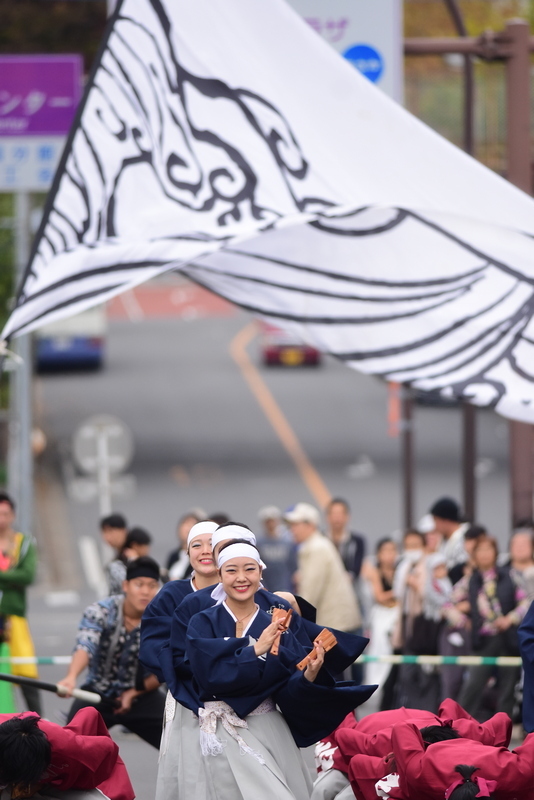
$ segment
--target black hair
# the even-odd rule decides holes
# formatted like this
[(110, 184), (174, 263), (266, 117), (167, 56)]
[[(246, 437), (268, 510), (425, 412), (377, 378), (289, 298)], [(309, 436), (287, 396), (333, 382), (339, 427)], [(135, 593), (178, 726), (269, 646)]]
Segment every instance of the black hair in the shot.
[(226, 513), (222, 512), (215, 512), (209, 515), (208, 519), (216, 523), (220, 526), (228, 524), (236, 524), (230, 522), (230, 518)]
[(14, 501), (8, 493), (3, 491), (0, 491), (0, 503), (8, 503), (12, 510), (13, 511), (15, 511), (16, 506)]
[(334, 497), (329, 501), (327, 505), (327, 509), (330, 510), (332, 506), (337, 504), (342, 505), (345, 509), (347, 513), (350, 513), (350, 506), (348, 502), (344, 498), (338, 497)]
[(412, 528), (409, 528), (404, 531), (403, 536), (403, 542), (405, 541), (407, 537), (411, 535), (416, 536), (420, 538), (422, 544), (426, 543), (425, 542), (425, 537), (423, 533), (416, 529)]
[(235, 544), (244, 544), (249, 545), (259, 552), (257, 547), (249, 541), (245, 539), (232, 539), (222, 544), (220, 547), (217, 555), (219, 556), (222, 551), (228, 547)]
[(464, 538), (468, 540), (476, 539), (482, 536), (487, 536), (487, 529), (481, 525), (471, 524), (465, 533)]
[(124, 548), (131, 547), (132, 544), (145, 545), (150, 545), (152, 542), (152, 537), (147, 531), (142, 528), (138, 527), (133, 527), (128, 533), (125, 541)]
[(534, 529), (534, 520), (530, 517), (525, 517), (518, 520), (514, 526), (514, 532), (522, 529)]
[(460, 738), (460, 735), (456, 729), (448, 725), (430, 725), (420, 730), (424, 742), (428, 744), (433, 744), (437, 742), (442, 741)]
[(50, 743), (46, 735), (38, 726), (39, 717), (35, 716), (20, 717), (16, 716), (0, 724), (0, 783), (5, 784), (21, 784), (27, 786), (41, 779), (50, 764), (51, 756), (51, 748)]
[(137, 577), (148, 577), (153, 579), (159, 581), (160, 577), (160, 568), (158, 563), (154, 559), (149, 556), (142, 556), (129, 562), (127, 566), (126, 575), (126, 580), (129, 581), (134, 579)]
[(126, 520), (124, 516), (118, 513), (114, 513), (102, 518), (100, 521), (100, 529), (108, 528), (127, 529), (127, 524)]
[[(236, 526), (244, 528), (252, 532), (252, 529), (247, 525), (243, 523), (229, 520), (219, 525), (217, 531), (229, 526)], [(212, 519), (214, 518), (212, 517), (210, 518), (214, 521), (217, 521)]]
[(194, 519), (198, 522), (203, 521), (206, 519), (203, 515), (199, 514), (197, 510), (193, 509), (181, 515), (178, 521), (177, 525), (178, 529), (186, 519)]
[(384, 537), (377, 542), (375, 549), (375, 555), (376, 553), (377, 555), (384, 545), (388, 544), (396, 544), (395, 542), (392, 538), (388, 537)]
[[(454, 770), (459, 773), (464, 780), (464, 783), (454, 789), (450, 795), (449, 800), (470, 800), (478, 795), (480, 788), (472, 779), (472, 774), (480, 768), (475, 766), (463, 765), (457, 765)], [(493, 795), (484, 795), (483, 798), (489, 800), (495, 796)]]

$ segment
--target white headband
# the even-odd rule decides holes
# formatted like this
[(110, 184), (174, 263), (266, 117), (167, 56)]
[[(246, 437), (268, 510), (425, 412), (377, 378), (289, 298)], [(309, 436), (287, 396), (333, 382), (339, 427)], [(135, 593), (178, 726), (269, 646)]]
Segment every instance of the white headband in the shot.
[(247, 528), (239, 525), (229, 525), (218, 529), (213, 535), (212, 540), (212, 549), (214, 549), (216, 545), (223, 541), (235, 539), (244, 539), (254, 545), (256, 544), (256, 537), (254, 533)]
[(250, 558), (263, 567), (264, 565), (256, 548), (249, 544), (237, 543), (224, 548), (218, 557), (218, 567), (220, 568), (228, 561), (233, 558), (243, 557)]
[(187, 540), (187, 545), (186, 549), (188, 549), (190, 544), (192, 540), (198, 536), (205, 534), (214, 534), (218, 527), (217, 523), (209, 520), (199, 522), (192, 526), (188, 535)]

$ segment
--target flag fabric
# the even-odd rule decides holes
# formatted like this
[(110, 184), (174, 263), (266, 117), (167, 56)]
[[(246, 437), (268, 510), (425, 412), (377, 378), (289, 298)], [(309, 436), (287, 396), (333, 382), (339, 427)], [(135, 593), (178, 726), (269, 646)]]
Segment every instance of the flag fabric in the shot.
[(534, 200), (434, 133), (382, 93), (339, 56), (282, 0), (122, 0), (113, 17), (60, 164), (16, 306), (3, 333), (4, 340), (104, 301), (167, 270), (177, 269), (198, 283), (364, 372), (485, 405), (513, 418), (534, 422), (534, 324), (532, 320), (534, 267)]

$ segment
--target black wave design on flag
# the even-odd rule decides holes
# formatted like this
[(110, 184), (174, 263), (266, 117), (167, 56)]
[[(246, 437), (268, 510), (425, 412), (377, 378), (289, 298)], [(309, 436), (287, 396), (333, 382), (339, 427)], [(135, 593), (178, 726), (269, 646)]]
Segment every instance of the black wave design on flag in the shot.
[(116, 10), (59, 169), (12, 319), (11, 336), (57, 312), (95, 304), (164, 271), (177, 268), (198, 283), (242, 307), (292, 329), (324, 351), (365, 372), (468, 398), (485, 405), (498, 405), (510, 391), (530, 404), (534, 343), (532, 320), (534, 279), (527, 271), (525, 252), (534, 248), (531, 237), (510, 231), (502, 231), (522, 248), (487, 246), (484, 224), (396, 207), (341, 207), (315, 173), (313, 161), (281, 108), (264, 93), (196, 73), (185, 43), (173, 29), (172, 5), (161, 0), (123, 0)]
[[(239, 140), (261, 140), (270, 153), (269, 170), (276, 169), (284, 185), (291, 211), (333, 207), (333, 201), (296, 190), (308, 174), (309, 166), (288, 120), (272, 102), (247, 88), (234, 88), (221, 80), (197, 76), (182, 64), (173, 40), (171, 23), (163, 2), (149, 0), (158, 24), (156, 28), (127, 14), (125, 1), (118, 6), (99, 60), (89, 82), (79, 115), (49, 199), (34, 251), (16, 305), (21, 308), (32, 295), (28, 279), (35, 278), (56, 255), (74, 252), (81, 244), (87, 249), (122, 236), (118, 215), (131, 198), (124, 198), (123, 186), (132, 170), (148, 167), (162, 195), (177, 206), (194, 214), (198, 238), (226, 240), (224, 230), (228, 223), (249, 219), (262, 223), (262, 229), (282, 218), (288, 209), (268, 206), (260, 200), (261, 177)], [(210, 128), (195, 121), (200, 98), (214, 107), (222, 100), (237, 109), (239, 126), (228, 135), (216, 130), (217, 113)], [(103, 137), (111, 147), (121, 145), (111, 168)], [(60, 190), (67, 187), (71, 202), (55, 202)], [(134, 29), (145, 46), (134, 47), (129, 40)], [(211, 230), (220, 227), (220, 237), (203, 233), (203, 227), (211, 223)], [(143, 86), (138, 85), (140, 74), (144, 79)], [(71, 280), (80, 280), (81, 272)], [(155, 236), (156, 241), (169, 239)]]
[[(472, 267), (454, 274), (428, 280), (382, 280), (351, 273), (343, 274), (292, 261), (276, 259), (247, 248), (229, 248), (184, 270), (193, 279), (216, 292), (221, 276), (245, 288), (240, 292), (228, 290), (223, 294), (251, 312), (281, 324), (294, 323), (304, 336), (319, 329), (319, 341), (331, 341), (332, 345), (323, 349), (347, 364), (390, 380), (401, 380), (430, 389), (447, 387), (447, 394), (469, 398), (484, 385), (491, 394), (489, 405), (496, 406), (506, 393), (506, 383), (487, 376), (493, 369), (504, 364), (519, 377), (530, 382), (529, 360), (517, 356), (518, 345), (534, 346), (534, 340), (526, 336), (534, 311), (533, 278), (431, 219), (405, 209), (392, 209), (390, 221), (374, 225), (355, 225), (363, 211), (370, 215), (378, 210), (366, 208), (339, 215), (345, 225), (339, 229), (332, 220), (336, 213), (308, 225), (329, 237), (373, 237), (397, 230), (410, 222), (430, 232), (437, 250), (447, 244), (454, 251), (459, 250)], [(366, 330), (387, 325), (393, 330), (388, 345), (348, 350), (334, 347), (335, 338), (328, 330), (353, 328), (352, 340), (367, 339)], [(270, 303), (252, 301), (254, 284), (271, 287)], [(406, 325), (402, 336), (395, 338), (393, 324), (422, 318), (426, 324)], [(310, 296), (317, 299), (313, 309), (321, 309), (321, 299), (330, 313), (314, 313), (306, 303)], [(500, 291), (489, 293), (488, 287), (497, 270), (500, 274)], [(366, 309), (363, 315), (343, 313), (343, 309), (354, 309), (356, 302)], [(221, 259), (227, 254), (233, 256), (232, 269), (226, 269)], [(322, 289), (310, 286), (308, 276), (324, 281)], [(465, 302), (467, 313), (458, 311), (458, 301)], [(460, 380), (457, 376), (466, 368), (470, 375)], [(335, 307), (329, 301), (343, 301)], [(394, 362), (394, 367), (380, 366)]]

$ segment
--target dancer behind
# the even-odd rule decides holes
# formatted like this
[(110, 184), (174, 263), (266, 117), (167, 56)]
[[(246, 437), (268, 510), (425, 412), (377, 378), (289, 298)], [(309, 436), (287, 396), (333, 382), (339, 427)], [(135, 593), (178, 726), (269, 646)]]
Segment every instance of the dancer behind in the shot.
[(118, 745), (112, 740), (100, 715), (94, 708), (87, 708), (79, 711), (70, 723), (64, 727), (43, 719), (34, 713), (0, 714), (0, 784), (8, 787), (9, 797), (30, 797), (42, 790), (47, 797), (61, 797), (63, 792), (72, 789), (85, 791), (75, 796), (81, 800), (106, 797), (110, 800), (133, 800), (135, 795), (124, 764), (119, 755)]
[(206, 520), (197, 523), (190, 528), (185, 548), (193, 570), (191, 577), (181, 580), (173, 580), (164, 585), (144, 611), (141, 623), (140, 646), (139, 657), (145, 667), (158, 677), (161, 683), (165, 682), (164, 671), (160, 663), (160, 655), (162, 648), (166, 647), (166, 654), (170, 653), (168, 646), (170, 640), (172, 619), (174, 612), (185, 596), (218, 583), (218, 571), (213, 558), (211, 540), (218, 526), (214, 521)]
[[(484, 723), (479, 723), (455, 701), (447, 699), (440, 705), (437, 714), (419, 709), (402, 708), (366, 715), (359, 722), (350, 714), (338, 728), (316, 745), (315, 755), (318, 774), (311, 800), (332, 800), (344, 787), (349, 785), (349, 766), (354, 755), (363, 757), (352, 766), (358, 765), (360, 789), (365, 794), (364, 778), (370, 781), (369, 791), (374, 798), (374, 782), (384, 774), (383, 764), (376, 761), (375, 757), (382, 759), (392, 751), (392, 728), (402, 722), (411, 722), (421, 730), (432, 731), (435, 742), (438, 728), (454, 729), (459, 737), (475, 740), (494, 747), (508, 747), (512, 733), (512, 719), (500, 711)], [(445, 739), (449, 734), (445, 730), (441, 735)], [(428, 732), (424, 740), (429, 741)]]
[(463, 800), (465, 789), (459, 791), (464, 780), (458, 773), (458, 767), (466, 763), (476, 768), (471, 780), (478, 785), (478, 798), (491, 797), (493, 793), (500, 800), (528, 800), (534, 796), (534, 735), (528, 735), (523, 744), (511, 752), (503, 747), (489, 747), (478, 742), (462, 739), (436, 743), (426, 747), (420, 732), (414, 724), (406, 723), (393, 727), (392, 743), (402, 796), (422, 800), (436, 800), (445, 796), (449, 800)]
[[(348, 683), (336, 687), (324, 666), (324, 649), (316, 644), (311, 661), (303, 673), (294, 668), (307, 651), (290, 629), (281, 635), (281, 625), (260, 609), (255, 601), (261, 580), (261, 559), (256, 548), (244, 542), (234, 542), (220, 549), (218, 559), (222, 591), (217, 605), (194, 616), (189, 624), (187, 636), (187, 654), (204, 705), (199, 709), (200, 741), (208, 783), (218, 798), (253, 796), (258, 800), (276, 797), (282, 800), (308, 800), (310, 788), (308, 774), (291, 733), (301, 747), (316, 739), (320, 727), (330, 729), (334, 715), (340, 722), (348, 708), (353, 708), (369, 696), (376, 687), (363, 687)], [(276, 638), (280, 638), (278, 656), (270, 652)], [(224, 749), (217, 735), (223, 728), (226, 742)]]
[[(381, 757), (359, 754), (352, 757), (348, 763), (348, 774), (351, 790), (358, 800), (374, 800), (377, 796), (381, 797), (386, 796), (394, 800), (411, 800), (411, 796), (406, 795), (401, 786), (395, 758), (393, 753), (389, 753), (385, 758)], [(459, 734), (453, 728), (446, 726), (430, 726), (419, 729), (425, 748), (438, 742), (456, 741), (460, 739)]]
[[(92, 604), (85, 611), (79, 627), (75, 648), (67, 675), (60, 683), (70, 691), (75, 687), (78, 676), (88, 667), (88, 674), (83, 687), (102, 696), (99, 710), (108, 728), (120, 723), (155, 747), (159, 747), (161, 737), (164, 697), (158, 690), (159, 681), (155, 675), (147, 673), (140, 674), (138, 657), (139, 651), (140, 625), (142, 613), (159, 589), (159, 565), (150, 557), (143, 557), (129, 563), (123, 587), (123, 594), (113, 596)], [(69, 713), (69, 721), (80, 708), (90, 704), (75, 699)]]

